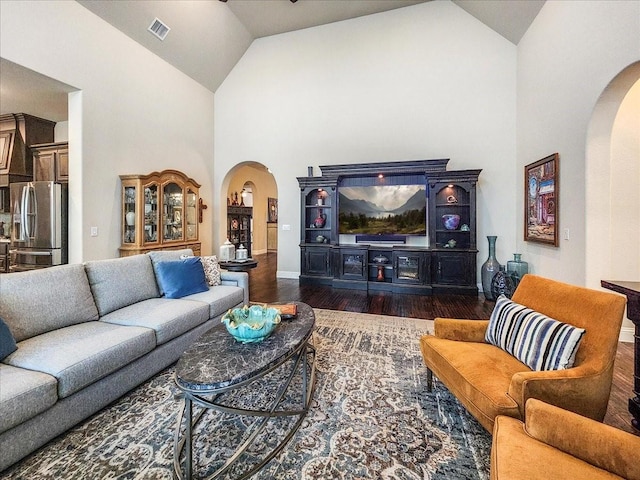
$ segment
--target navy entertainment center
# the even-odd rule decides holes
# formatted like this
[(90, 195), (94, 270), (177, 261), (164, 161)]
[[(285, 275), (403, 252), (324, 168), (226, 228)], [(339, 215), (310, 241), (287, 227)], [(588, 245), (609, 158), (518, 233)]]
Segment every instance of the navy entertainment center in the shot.
[[(298, 177), (301, 194), (301, 284), (320, 284), (360, 290), (381, 290), (425, 295), (443, 293), (477, 295), (476, 238), (476, 185), (481, 170), (446, 170), (448, 159), (435, 159), (346, 165), (321, 166), (321, 176)], [(392, 196), (398, 205), (384, 204)], [(424, 224), (419, 226), (415, 219), (423, 216)], [(341, 194), (341, 188), (351, 196)]]

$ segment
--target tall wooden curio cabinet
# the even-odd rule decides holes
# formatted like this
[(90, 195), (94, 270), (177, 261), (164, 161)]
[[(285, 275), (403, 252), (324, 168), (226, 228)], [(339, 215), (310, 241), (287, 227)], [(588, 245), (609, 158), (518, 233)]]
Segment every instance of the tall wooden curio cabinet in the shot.
[(122, 189), (122, 218), (121, 222), (122, 234), (120, 256), (127, 256), (157, 250), (191, 248), (196, 256), (201, 254), (198, 226), (200, 202), (199, 195), (199, 184), (181, 172), (174, 170), (167, 170), (146, 175), (121, 175)]
[(476, 184), (481, 170), (462, 170), (458, 171), (447, 171), (429, 175), (428, 180), (429, 233), (431, 256), (431, 282), (434, 293), (464, 293), (477, 294), (477, 278), (476, 257), (477, 253), (476, 234)]
[(301, 251), (301, 272), (300, 281), (304, 284), (307, 280), (311, 283), (329, 284), (333, 282), (332, 250), (331, 246), (337, 244), (338, 239), (337, 226), (336, 193), (337, 179), (329, 177), (298, 177), (301, 194), (301, 220), (300, 231), (301, 239), (300, 243)]

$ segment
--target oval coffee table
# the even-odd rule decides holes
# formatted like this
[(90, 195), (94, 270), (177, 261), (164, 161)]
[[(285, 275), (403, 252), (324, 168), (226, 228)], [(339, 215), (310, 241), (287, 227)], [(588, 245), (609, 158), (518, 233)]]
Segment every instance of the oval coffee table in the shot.
[[(212, 411), (246, 417), (255, 417), (254, 421), (248, 425), (235, 452), (227, 458), (226, 462), (206, 478), (215, 478), (228, 472), (260, 436), (271, 420), (289, 416), (292, 420), (285, 437), (259, 461), (243, 471), (237, 478), (249, 478), (279, 453), (296, 432), (309, 409), (315, 386), (315, 349), (312, 336), (315, 323), (314, 311), (308, 305), (297, 302), (297, 316), (289, 320), (282, 320), (270, 337), (260, 343), (244, 344), (235, 341), (222, 324), (206, 332), (190, 346), (180, 358), (176, 366), (174, 380), (181, 393), (183, 400), (174, 436), (174, 470), (179, 479), (190, 479), (194, 470), (192, 445), (194, 430), (202, 418), (214, 420), (204, 413)], [(245, 397), (252, 397), (248, 405), (242, 404)], [(205, 434), (216, 436), (214, 431)], [(207, 438), (199, 439), (206, 444)]]

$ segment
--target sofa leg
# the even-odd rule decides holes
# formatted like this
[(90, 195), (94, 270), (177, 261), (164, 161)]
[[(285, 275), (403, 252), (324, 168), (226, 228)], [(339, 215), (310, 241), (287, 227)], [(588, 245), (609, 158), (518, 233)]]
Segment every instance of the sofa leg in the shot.
[(430, 392), (432, 391), (433, 383), (433, 373), (431, 369), (427, 368), (427, 391)]

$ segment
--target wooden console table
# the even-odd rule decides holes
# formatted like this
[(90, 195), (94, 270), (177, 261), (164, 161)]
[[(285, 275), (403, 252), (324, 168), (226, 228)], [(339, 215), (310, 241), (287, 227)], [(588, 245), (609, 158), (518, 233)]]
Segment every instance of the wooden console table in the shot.
[(627, 296), (627, 317), (635, 324), (635, 332), (634, 337), (635, 341), (634, 356), (634, 397), (629, 399), (629, 411), (633, 417), (631, 422), (635, 429), (640, 429), (640, 282), (616, 281), (610, 281), (602, 280), (601, 284), (603, 288), (609, 289)]

